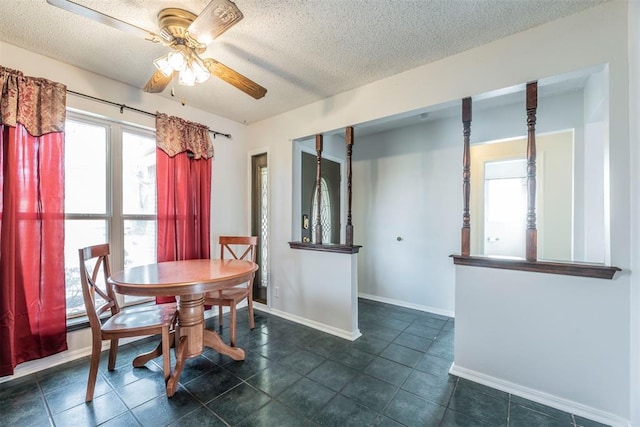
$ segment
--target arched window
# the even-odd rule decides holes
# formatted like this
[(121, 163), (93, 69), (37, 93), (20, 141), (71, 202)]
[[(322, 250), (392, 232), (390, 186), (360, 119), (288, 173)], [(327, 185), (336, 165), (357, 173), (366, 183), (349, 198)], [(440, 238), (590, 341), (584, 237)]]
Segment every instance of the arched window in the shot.
[[(320, 209), (322, 229), (322, 243), (331, 243), (331, 238), (332, 225), (331, 216), (331, 203), (329, 189), (325, 178), (321, 178), (320, 184), (321, 198), (321, 205)], [(311, 212), (317, 212), (317, 186), (314, 191)], [(315, 236), (316, 222), (315, 218), (313, 218), (312, 232), (312, 236)]]

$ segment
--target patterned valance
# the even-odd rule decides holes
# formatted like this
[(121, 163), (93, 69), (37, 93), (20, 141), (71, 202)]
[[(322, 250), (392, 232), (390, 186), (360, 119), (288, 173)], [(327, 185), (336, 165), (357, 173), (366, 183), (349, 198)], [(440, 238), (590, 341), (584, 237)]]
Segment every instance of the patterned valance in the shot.
[(203, 158), (207, 159), (213, 157), (214, 153), (213, 144), (209, 136), (209, 130), (206, 126), (179, 118), (161, 113), (156, 113), (156, 140), (157, 146), (171, 157), (182, 152), (188, 152), (192, 153), (194, 159), (198, 159)]
[(0, 66), (0, 85), (1, 89), (0, 110), (0, 119), (2, 124), (14, 127), (19, 123), (33, 136), (38, 137), (48, 133), (64, 131), (64, 126), (66, 115), (66, 86), (43, 78), (24, 76), (22, 72)]

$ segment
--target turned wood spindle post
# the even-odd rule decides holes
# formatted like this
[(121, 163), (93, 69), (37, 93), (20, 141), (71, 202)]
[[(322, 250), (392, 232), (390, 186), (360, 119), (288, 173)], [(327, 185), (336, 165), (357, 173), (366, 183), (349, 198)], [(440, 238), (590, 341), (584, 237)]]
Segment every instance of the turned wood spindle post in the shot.
[(353, 245), (353, 236), (352, 213), (352, 152), (354, 141), (354, 130), (351, 126), (346, 128), (346, 137), (347, 159), (347, 213), (346, 236), (345, 243), (348, 247)]
[(462, 100), (463, 143), (463, 222), (461, 234), (461, 256), (470, 256), (470, 129), (472, 118), (472, 100), (470, 96)]
[(314, 243), (318, 244), (322, 244), (322, 234), (321, 211), (321, 167), (323, 144), (323, 137), (321, 134), (317, 134), (315, 138), (316, 154), (316, 197), (317, 209), (315, 213), (315, 232), (314, 236), (315, 240)]
[(537, 102), (537, 82), (532, 82), (527, 84), (526, 89), (526, 105), (528, 136), (527, 143), (527, 218), (526, 243), (526, 261), (537, 261), (537, 235), (535, 206), (536, 200), (536, 148), (535, 133)]

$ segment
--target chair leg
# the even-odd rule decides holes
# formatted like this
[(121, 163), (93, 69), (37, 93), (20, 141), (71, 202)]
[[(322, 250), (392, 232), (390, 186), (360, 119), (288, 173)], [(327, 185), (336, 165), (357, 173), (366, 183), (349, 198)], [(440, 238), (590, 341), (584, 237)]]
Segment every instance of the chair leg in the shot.
[(248, 304), (249, 324), (250, 328), (252, 331), (255, 327), (255, 322), (254, 318), (253, 305), (252, 294), (249, 294), (248, 298)]
[(236, 341), (235, 343), (236, 335), (236, 305), (233, 301), (230, 305), (230, 345), (235, 348)]
[(100, 359), (102, 344), (101, 340), (94, 340), (92, 346), (92, 351), (90, 363), (90, 368), (89, 372), (85, 402), (89, 402), (92, 401), (95, 387)]
[(168, 327), (167, 328), (163, 328), (162, 333), (162, 349), (163, 367), (165, 384), (166, 384), (171, 374), (170, 357), (170, 335)]
[(223, 306), (221, 305), (219, 305), (219, 328), (222, 329), (223, 327)]
[(119, 340), (117, 339), (111, 339), (110, 342), (109, 358), (108, 365), (108, 370), (112, 372), (115, 368), (116, 361), (117, 357), (118, 345)]

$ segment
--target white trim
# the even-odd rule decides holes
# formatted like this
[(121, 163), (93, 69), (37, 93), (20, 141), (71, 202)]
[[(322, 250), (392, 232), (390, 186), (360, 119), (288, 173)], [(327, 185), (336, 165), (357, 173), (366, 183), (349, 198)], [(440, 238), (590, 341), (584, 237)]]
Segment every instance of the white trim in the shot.
[(434, 307), (426, 306), (388, 298), (359, 292), (357, 297), (361, 298), (385, 303), (398, 306), (431, 313), (445, 316), (455, 318), (455, 312), (450, 310), (446, 310)]
[(579, 416), (615, 427), (632, 427), (630, 420), (625, 419), (616, 415), (569, 400), (516, 384), (475, 371), (465, 368), (457, 366), (453, 363), (449, 371), (450, 374), (496, 389), (539, 403)]
[[(272, 205), (271, 196), (272, 192), (271, 185), (271, 179), (272, 173), (269, 165), (271, 161), (269, 146), (248, 151), (247, 160), (247, 208), (250, 213), (247, 219), (247, 229), (251, 235), (253, 209), (252, 202), (252, 188), (253, 184), (252, 177), (253, 172), (252, 163), (253, 156), (258, 156), (264, 154), (267, 156), (267, 231), (268, 236), (267, 243), (268, 252), (272, 250), (272, 242), (271, 238), (272, 234)], [(270, 306), (270, 288), (271, 268), (272, 264), (270, 260), (272, 256), (268, 254), (267, 267), (267, 302)], [(260, 239), (260, 233), (257, 233)]]
[[(2, 383), (36, 373), (52, 367), (60, 365), (86, 357), (91, 355), (92, 349), (91, 345), (82, 348), (58, 353), (47, 357), (26, 362), (16, 367), (13, 375), (0, 378), (0, 383)], [(119, 342), (119, 346), (142, 339), (148, 336), (140, 336), (121, 339)], [(110, 340), (102, 341), (102, 351), (110, 349)]]
[(268, 307), (263, 304), (254, 302), (254, 309), (289, 320), (302, 325), (342, 338), (352, 341), (354, 341), (362, 335), (358, 329), (352, 332), (341, 329), (308, 319)]
[[(56, 366), (83, 358), (91, 355), (91, 344), (82, 348), (61, 352), (47, 357), (22, 363), (15, 368), (13, 375), (0, 378), (0, 383), (2, 383), (32, 374)], [(149, 337), (147, 336), (138, 336), (120, 339), (119, 346), (124, 345), (142, 339)], [(217, 317), (218, 311), (217, 309), (204, 310), (205, 321), (210, 318)], [(91, 329), (88, 327), (72, 332), (74, 334), (85, 333), (91, 336)], [(102, 351), (109, 349), (110, 341), (106, 340), (102, 342)], [(246, 305), (246, 300), (237, 305), (240, 307)], [(229, 307), (224, 307), (223, 314), (229, 311)]]

